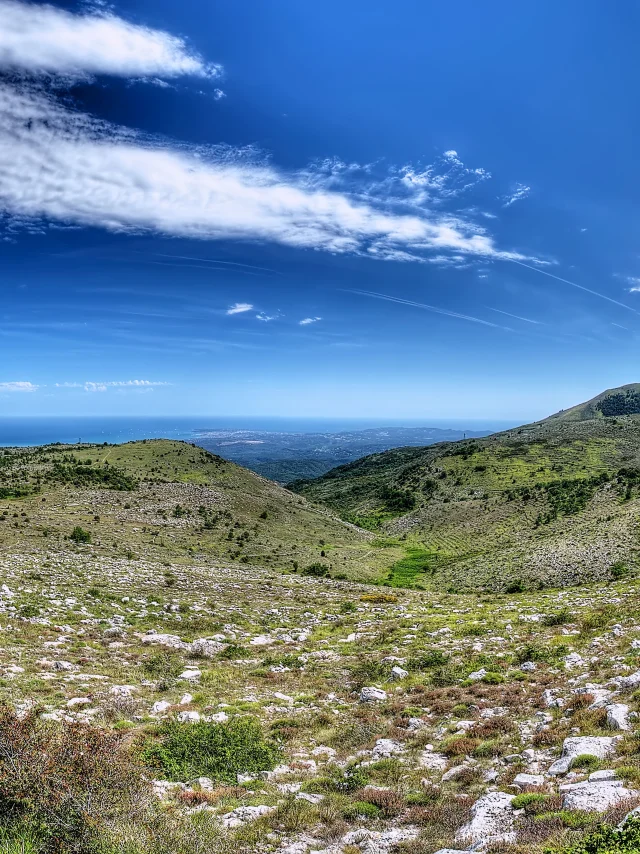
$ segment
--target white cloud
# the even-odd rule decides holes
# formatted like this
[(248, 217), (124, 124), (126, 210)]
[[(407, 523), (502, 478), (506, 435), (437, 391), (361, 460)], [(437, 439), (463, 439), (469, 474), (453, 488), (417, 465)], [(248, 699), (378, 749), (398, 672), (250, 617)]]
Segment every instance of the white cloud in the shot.
[(181, 75), (191, 75), (213, 77), (220, 75), (220, 66), (207, 64), (180, 39), (166, 32), (133, 24), (108, 12), (94, 11), (87, 14), (73, 14), (53, 6), (27, 3), (16, 0), (0, 0), (0, 69), (31, 74), (45, 73), (73, 77), (100, 74), (134, 77), (147, 76), (173, 77)]
[(215, 88), (213, 92), (213, 96), (216, 101), (223, 99), (227, 97), (225, 92), (219, 88)]
[(280, 312), (273, 315), (268, 315), (263, 312), (259, 312), (256, 316), (256, 320), (264, 322), (269, 322), (279, 318), (281, 316)]
[(322, 320), (322, 318), (317, 316), (315, 317), (307, 317), (299, 321), (299, 325), (303, 326), (312, 324)]
[(523, 254), (498, 249), (487, 230), (468, 219), (442, 211), (412, 208), (407, 212), (399, 212), (396, 198), (368, 197), (355, 187), (341, 192), (308, 186), (306, 175), (286, 174), (264, 164), (236, 158), (228, 149), (207, 153), (178, 145), (170, 146), (141, 138), (125, 128), (114, 127), (67, 108), (41, 91), (0, 84), (0, 210), (8, 215), (10, 225), (50, 221), (134, 233), (152, 232), (188, 238), (270, 241), (300, 248), (311, 248), (337, 253), (355, 253), (386, 260), (427, 261), (431, 252), (445, 258), (453, 253), (459, 262), (475, 258), (527, 259)]
[(503, 205), (505, 208), (509, 207), (516, 202), (527, 197), (532, 189), (528, 186), (521, 183), (516, 183), (512, 191), (506, 196), (502, 197)]
[(234, 315), (247, 312), (253, 310), (253, 305), (248, 303), (236, 303), (232, 306), (230, 306), (226, 312), (227, 315)]
[(140, 390), (152, 390), (154, 387), (170, 385), (170, 383), (162, 381), (136, 380), (127, 380), (123, 381), (98, 381), (72, 382), (56, 383), (55, 388), (67, 388), (82, 389), (88, 392), (105, 392), (110, 388), (132, 388)]
[(625, 276), (625, 281), (631, 286), (627, 290), (631, 293), (640, 292), (640, 277), (629, 276)]
[(15, 381), (11, 382), (0, 382), (0, 393), (5, 392), (34, 392), (38, 390), (39, 386), (27, 381)]

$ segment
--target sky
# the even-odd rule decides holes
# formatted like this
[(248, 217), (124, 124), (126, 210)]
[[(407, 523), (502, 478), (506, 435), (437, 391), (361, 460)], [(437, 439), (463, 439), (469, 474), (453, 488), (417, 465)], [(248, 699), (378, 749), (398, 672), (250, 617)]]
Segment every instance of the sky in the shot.
[(463, 0), (455, 4), (402, 0), (393, 3), (226, 0), (37, 3), (0, 0), (0, 413), (7, 415), (223, 415), (534, 420), (640, 377), (640, 163), (637, 158), (640, 7), (632, 2)]

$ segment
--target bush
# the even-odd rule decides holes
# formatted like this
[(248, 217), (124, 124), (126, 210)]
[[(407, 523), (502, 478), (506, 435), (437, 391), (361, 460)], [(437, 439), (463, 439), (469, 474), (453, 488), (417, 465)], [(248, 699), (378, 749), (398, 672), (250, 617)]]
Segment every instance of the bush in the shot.
[(604, 827), (590, 834), (577, 843), (559, 847), (555, 845), (544, 849), (544, 854), (636, 854), (640, 849), (640, 819), (629, 819), (622, 828)]
[(71, 534), (69, 535), (69, 539), (77, 543), (91, 543), (91, 533), (85, 530), (79, 526), (75, 526)]
[(325, 564), (319, 563), (313, 563), (306, 567), (302, 570), (301, 574), (305, 576), (318, 577), (328, 577), (329, 573), (330, 567)]
[(185, 781), (201, 776), (207, 776), (219, 781), (236, 783), (237, 773), (254, 773), (274, 769), (279, 753), (275, 745), (265, 741), (259, 722), (253, 717), (240, 717), (224, 723), (212, 723), (201, 721), (194, 723), (183, 723), (175, 721), (168, 721), (161, 725), (157, 741), (148, 743), (142, 751), (143, 761), (162, 772), (166, 779), (177, 781)]
[(600, 760), (595, 755), (589, 754), (581, 754), (573, 759), (571, 763), (571, 770), (580, 769), (586, 771), (594, 771), (600, 767)]
[(383, 592), (377, 593), (366, 593), (361, 596), (359, 601), (372, 604), (389, 604), (396, 603), (398, 599), (397, 595)]
[(448, 655), (438, 649), (427, 649), (417, 656), (409, 658), (406, 665), (407, 669), (411, 671), (416, 671), (425, 670), (434, 667), (439, 667), (445, 665), (449, 659)]
[(151, 787), (144, 779), (142, 770), (122, 748), (119, 737), (111, 732), (81, 724), (60, 725), (42, 719), (33, 711), (21, 719), (7, 706), (0, 706), (0, 825), (7, 836), (6, 851), (21, 851), (11, 840), (28, 839), (23, 850), (29, 852), (29, 840), (34, 841), (31, 850), (50, 852), (97, 852), (100, 839), (112, 838), (118, 822), (127, 823), (141, 819), (154, 800)]
[(375, 818), (380, 815), (381, 810), (375, 805), (367, 801), (358, 800), (347, 805), (343, 811), (343, 816), (348, 819), (367, 818)]

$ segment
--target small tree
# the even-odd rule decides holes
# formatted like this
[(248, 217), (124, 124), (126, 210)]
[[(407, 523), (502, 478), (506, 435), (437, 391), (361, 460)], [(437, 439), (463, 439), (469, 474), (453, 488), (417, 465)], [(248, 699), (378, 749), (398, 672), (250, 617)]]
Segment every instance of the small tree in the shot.
[(85, 530), (79, 526), (75, 526), (69, 538), (73, 541), (77, 543), (91, 543), (91, 533)]

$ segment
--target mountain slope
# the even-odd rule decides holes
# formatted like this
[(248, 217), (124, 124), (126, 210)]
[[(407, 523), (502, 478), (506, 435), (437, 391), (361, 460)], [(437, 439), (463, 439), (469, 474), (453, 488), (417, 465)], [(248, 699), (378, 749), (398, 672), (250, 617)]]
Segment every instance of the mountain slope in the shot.
[(369, 579), (379, 577), (380, 569), (403, 553), (395, 546), (380, 550), (371, 550), (370, 535), (341, 520), (326, 509), (309, 506), (304, 499), (268, 480), (195, 446), (179, 441), (155, 440), (108, 446), (79, 446), (55, 445), (38, 448), (6, 449), (0, 453), (0, 548), (68, 549), (68, 538), (77, 526), (91, 539), (86, 548), (94, 553), (174, 562), (199, 560), (205, 564), (234, 563), (303, 572), (308, 565), (321, 564), (330, 574)]
[[(423, 554), (422, 566), (416, 560), (415, 582), (455, 589), (481, 588), (498, 589), (574, 583), (621, 573), (633, 565), (640, 550), (638, 532), (640, 465), (640, 415), (608, 417), (595, 407), (603, 401), (621, 401), (634, 396), (636, 386), (611, 390), (588, 403), (540, 422), (481, 439), (436, 445), (424, 449), (405, 448), (374, 455), (333, 470), (319, 479), (292, 484), (293, 489), (338, 511), (344, 518), (399, 539)], [(582, 419), (584, 413), (599, 411), (600, 416)]]

